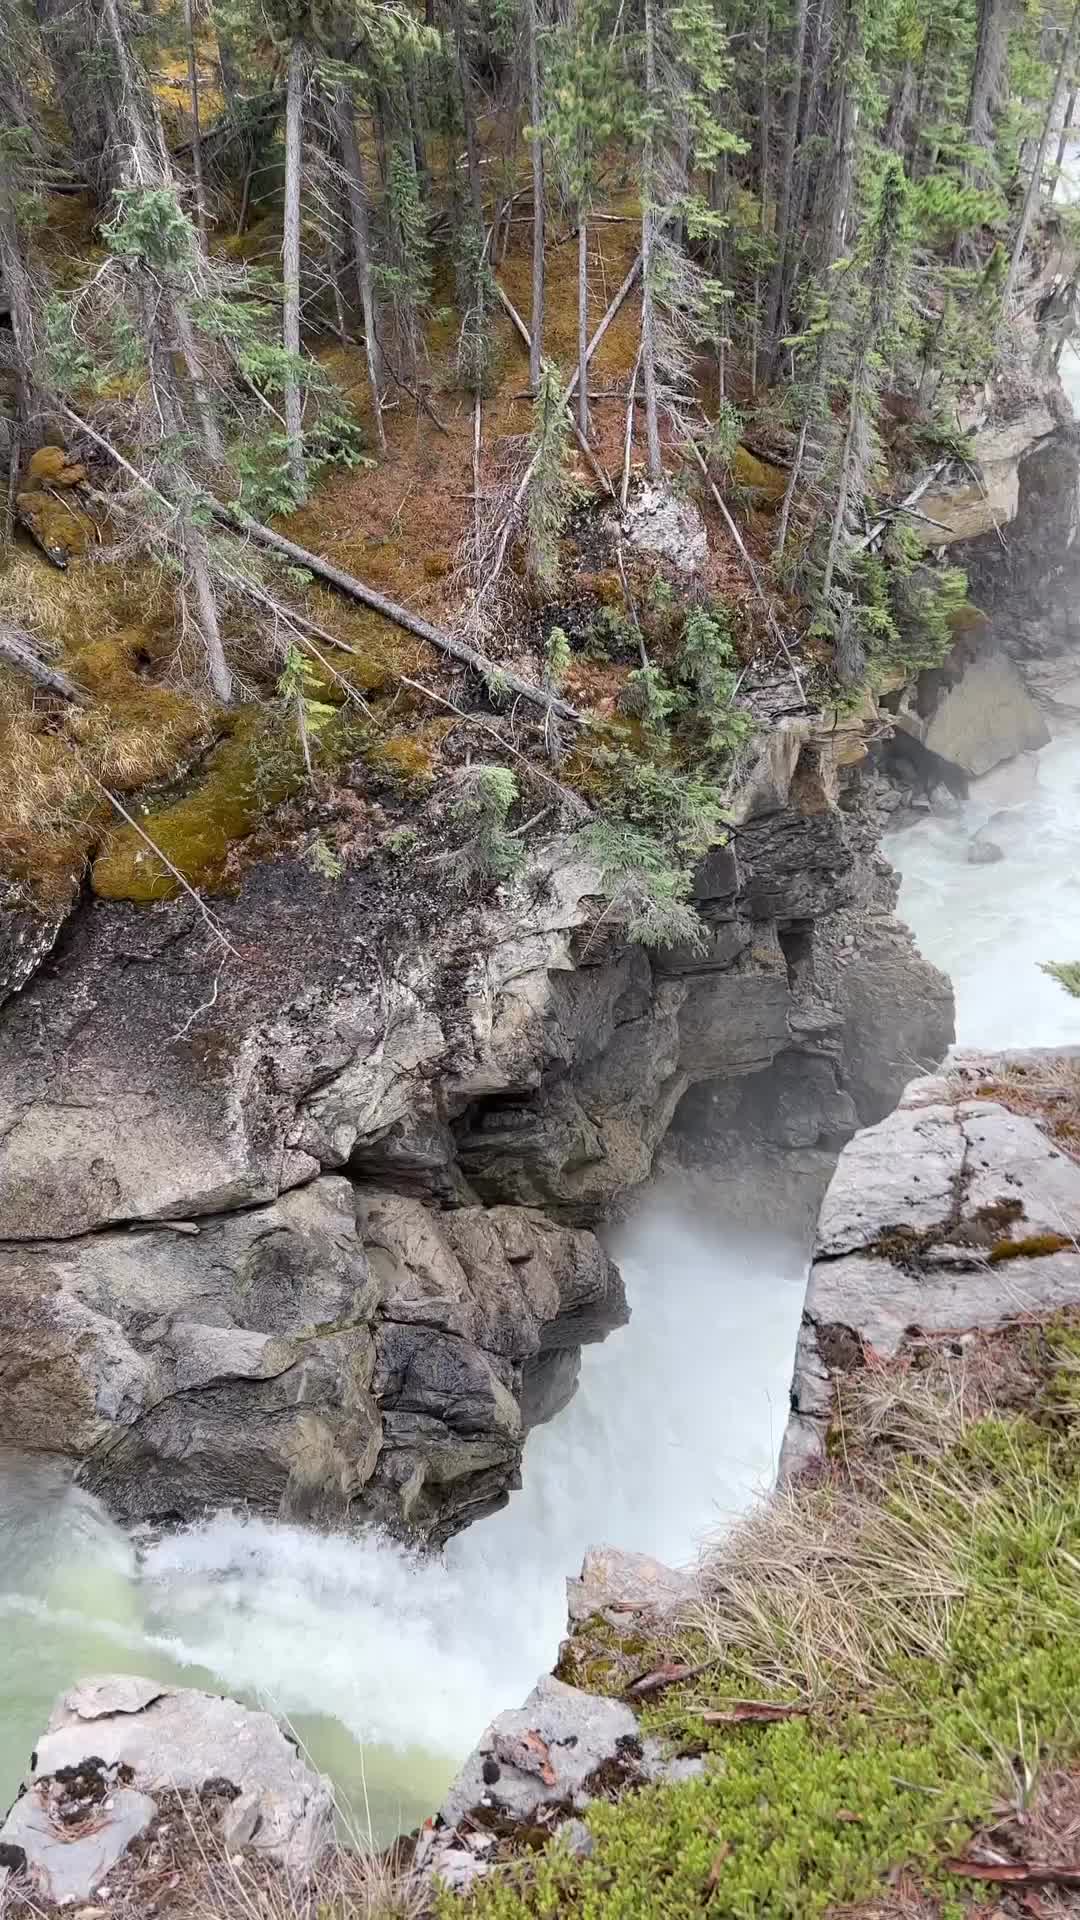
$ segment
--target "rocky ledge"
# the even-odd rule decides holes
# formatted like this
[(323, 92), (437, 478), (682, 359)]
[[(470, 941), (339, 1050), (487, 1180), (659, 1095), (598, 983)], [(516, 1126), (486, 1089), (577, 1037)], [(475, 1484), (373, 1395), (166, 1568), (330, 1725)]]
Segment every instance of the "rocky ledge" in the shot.
[(1080, 1085), (1080, 1057), (1032, 1050), (1006, 1055), (958, 1055), (940, 1075), (910, 1083), (895, 1113), (854, 1137), (842, 1155), (822, 1206), (795, 1367), (791, 1416), (782, 1453), (781, 1476), (795, 1474), (823, 1457), (837, 1376), (895, 1357), (918, 1337), (993, 1329), (1026, 1314), (1037, 1318), (1080, 1303), (1080, 1174), (1073, 1128)]
[(571, 836), (537, 848), (519, 882), (470, 901), (449, 886), (434, 858), (421, 868), (374, 856), (331, 883), (285, 855), (256, 864), (215, 908), (226, 952), (186, 900), (142, 909), (87, 899), (0, 1014), (0, 1444), (65, 1453), (123, 1521), (176, 1521), (228, 1504), (334, 1525), (366, 1519), (435, 1545), (508, 1497), (528, 1427), (561, 1407), (574, 1389), (579, 1348), (626, 1318), (621, 1281), (591, 1229), (614, 1200), (645, 1179), (676, 1115), (707, 1136), (714, 1157), (744, 1144), (751, 1118), (778, 1152), (818, 1150), (822, 1178), (854, 1126), (887, 1112), (912, 1061), (935, 1062), (951, 1038), (951, 990), (892, 916), (897, 889), (859, 785), (862, 725), (766, 715), (729, 842), (702, 861), (695, 886), (701, 946), (651, 955), (626, 940), (597, 868)]

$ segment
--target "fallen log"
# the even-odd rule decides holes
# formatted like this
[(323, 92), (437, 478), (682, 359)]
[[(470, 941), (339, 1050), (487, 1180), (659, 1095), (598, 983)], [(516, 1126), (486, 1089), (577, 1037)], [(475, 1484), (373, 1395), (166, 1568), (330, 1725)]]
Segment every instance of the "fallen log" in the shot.
[(0, 623), (0, 662), (9, 665), (26, 676), (37, 686), (78, 705), (88, 704), (89, 696), (63, 673), (44, 662), (37, 653), (28, 634), (5, 623)]
[(550, 711), (579, 725), (583, 718), (573, 706), (552, 693), (524, 679), (502, 665), (486, 659), (482, 654), (366, 585), (362, 581), (292, 541), (260, 524), (238, 508), (216, 505), (212, 510), (215, 519), (226, 528), (246, 534), (253, 542), (322, 579), (348, 597), (374, 611), (490, 681), (498, 680), (511, 692), (546, 711)]

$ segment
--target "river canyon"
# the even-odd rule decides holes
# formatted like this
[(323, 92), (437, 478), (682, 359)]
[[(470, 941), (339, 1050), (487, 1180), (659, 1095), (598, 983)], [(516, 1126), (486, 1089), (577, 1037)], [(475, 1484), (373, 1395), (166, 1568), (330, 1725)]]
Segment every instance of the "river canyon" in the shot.
[[(13, 1797), (35, 1737), (58, 1690), (89, 1670), (131, 1671), (218, 1689), (267, 1705), (290, 1722), (317, 1765), (334, 1777), (349, 1825), (382, 1841), (428, 1814), (485, 1723), (552, 1664), (565, 1623), (565, 1578), (598, 1540), (652, 1553), (676, 1565), (693, 1560), (698, 1544), (770, 1484), (781, 1439), (806, 1270), (806, 1246), (796, 1237), (733, 1224), (722, 1192), (705, 1179), (661, 1177), (609, 1237), (633, 1310), (628, 1326), (585, 1350), (578, 1392), (567, 1407), (528, 1438), (521, 1487), (507, 1507), (451, 1541), (439, 1558), (419, 1560), (385, 1537), (328, 1535), (227, 1511), (183, 1529), (125, 1531), (61, 1464), (44, 1456), (0, 1456), (0, 1692), (5, 1704), (0, 1750), (0, 1801)], [(1080, 1041), (1080, 1008), (1038, 969), (1038, 960), (1080, 953), (1080, 757), (1068, 732), (1040, 753), (974, 784), (967, 802), (916, 818), (886, 843), (902, 875), (901, 907), (927, 955), (949, 971), (956, 987), (958, 1040), (981, 1046)], [(1004, 858), (973, 866), (966, 848), (991, 815)], [(707, 1317), (710, 1340), (692, 1337)]]

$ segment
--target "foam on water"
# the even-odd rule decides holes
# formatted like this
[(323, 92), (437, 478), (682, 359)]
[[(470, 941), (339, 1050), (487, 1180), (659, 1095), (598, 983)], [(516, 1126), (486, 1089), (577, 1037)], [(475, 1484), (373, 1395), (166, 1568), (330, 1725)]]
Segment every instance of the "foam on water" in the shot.
[(457, 1766), (495, 1711), (518, 1702), (554, 1657), (565, 1623), (565, 1575), (577, 1569), (586, 1546), (603, 1541), (686, 1561), (700, 1540), (770, 1482), (782, 1430), (804, 1282), (804, 1257), (791, 1243), (738, 1232), (658, 1192), (614, 1242), (634, 1309), (630, 1326), (583, 1354), (581, 1389), (567, 1410), (528, 1439), (522, 1489), (505, 1509), (452, 1543), (442, 1562), (420, 1562), (379, 1538), (329, 1537), (228, 1513), (148, 1544), (139, 1555), (101, 1508), (46, 1462), (0, 1461), (0, 1801), (11, 1795), (56, 1691), (83, 1672), (117, 1668), (212, 1686), (267, 1704), (288, 1717), (318, 1764), (332, 1774), (358, 1820), (382, 1838), (417, 1822), (435, 1806)]

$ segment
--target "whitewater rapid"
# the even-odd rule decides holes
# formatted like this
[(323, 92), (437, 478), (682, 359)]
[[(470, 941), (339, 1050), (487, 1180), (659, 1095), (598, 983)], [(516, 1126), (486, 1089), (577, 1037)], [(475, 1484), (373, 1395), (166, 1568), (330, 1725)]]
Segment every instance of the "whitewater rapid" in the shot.
[(631, 1325), (583, 1355), (580, 1391), (560, 1417), (528, 1438), (522, 1488), (507, 1508), (451, 1543), (443, 1561), (418, 1562), (380, 1539), (329, 1537), (230, 1514), (144, 1544), (130, 1540), (54, 1463), (0, 1459), (0, 1805), (13, 1795), (56, 1692), (81, 1674), (111, 1668), (213, 1687), (265, 1704), (290, 1721), (315, 1762), (334, 1778), (354, 1827), (380, 1841), (426, 1817), (494, 1712), (519, 1701), (554, 1660), (565, 1625), (565, 1576), (578, 1570), (586, 1546), (603, 1542), (651, 1552), (679, 1565), (771, 1481), (782, 1433), (805, 1275), (804, 1252), (788, 1241), (728, 1229), (723, 1219), (656, 1192), (612, 1244), (632, 1303)]
[[(931, 812), (887, 838), (884, 849), (902, 876), (898, 911), (913, 931), (924, 954), (952, 977), (956, 995), (957, 1045), (985, 1047), (1080, 1045), (1080, 1005), (1041, 969), (1044, 962), (1080, 960), (1080, 733), (1061, 734), (1039, 754), (1024, 756), (972, 784), (968, 801), (950, 810)], [(990, 864), (971, 864), (967, 852), (976, 833), (993, 841), (1004, 857)]]

